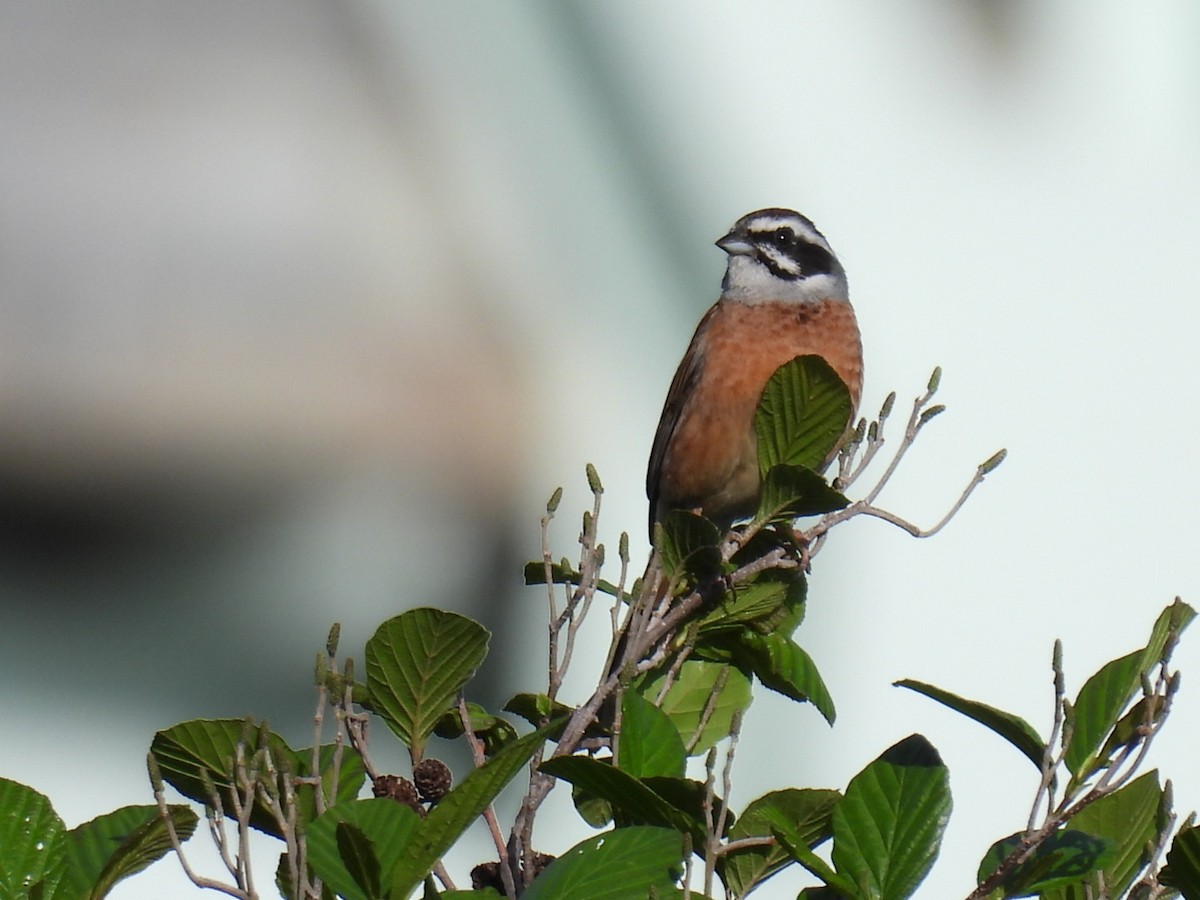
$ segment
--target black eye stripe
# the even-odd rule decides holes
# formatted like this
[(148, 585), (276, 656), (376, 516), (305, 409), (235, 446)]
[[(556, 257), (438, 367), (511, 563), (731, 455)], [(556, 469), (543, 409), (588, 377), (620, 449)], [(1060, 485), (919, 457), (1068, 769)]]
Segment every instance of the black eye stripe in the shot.
[(748, 236), (753, 243), (765, 248), (770, 247), (772, 252), (784, 255), (793, 262), (798, 271), (789, 271), (780, 267), (771, 253), (760, 251), (755, 257), (770, 270), (775, 277), (791, 280), (814, 275), (832, 273), (836, 265), (833, 255), (825, 248), (811, 242), (804, 236), (798, 235), (785, 225), (770, 230), (750, 231)]

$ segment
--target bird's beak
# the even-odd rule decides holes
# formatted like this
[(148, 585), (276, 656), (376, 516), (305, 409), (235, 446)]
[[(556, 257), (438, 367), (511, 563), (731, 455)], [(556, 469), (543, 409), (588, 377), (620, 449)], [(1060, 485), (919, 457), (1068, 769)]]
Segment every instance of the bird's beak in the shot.
[(753, 245), (736, 232), (731, 232), (715, 242), (717, 246), (731, 256), (738, 255), (749, 255), (753, 253), (754, 249)]

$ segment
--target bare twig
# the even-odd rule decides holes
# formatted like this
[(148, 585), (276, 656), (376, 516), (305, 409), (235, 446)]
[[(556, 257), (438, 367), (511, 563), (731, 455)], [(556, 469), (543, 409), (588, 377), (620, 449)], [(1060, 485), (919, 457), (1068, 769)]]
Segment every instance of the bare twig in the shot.
[(726, 684), (730, 668), (725, 666), (718, 674), (693, 732), (686, 745), (686, 751), (690, 755), (699, 742), (715, 710), (717, 701)]
[(198, 888), (214, 890), (242, 900), (251, 900), (250, 895), (241, 888), (199, 875), (192, 869), (183, 850), (170, 810), (165, 798), (165, 788), (157, 762), (152, 752), (146, 757), (153, 792), (160, 818), (163, 823), (172, 849), (189, 881)]
[[(513, 873), (509, 861), (504, 837), (491, 803), (483, 810), (483, 816), (493, 839), (498, 855), (500, 873), (507, 897), (515, 898), (517, 894)], [(481, 768), (486, 762), (484, 748), (473, 730), (464, 695), (460, 691), (457, 702), (457, 709), (466, 738), (471, 749), (475, 768)]]

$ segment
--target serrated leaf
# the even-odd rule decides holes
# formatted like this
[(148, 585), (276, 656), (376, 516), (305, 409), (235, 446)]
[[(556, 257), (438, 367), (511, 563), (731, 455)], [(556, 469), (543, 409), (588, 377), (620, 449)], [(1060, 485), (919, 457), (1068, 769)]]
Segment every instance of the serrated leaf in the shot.
[(54, 894), (64, 874), (66, 862), (65, 829), (62, 821), (44, 795), (21, 783), (7, 779), (0, 779), (0, 896), (19, 898), (33, 896), (36, 891), (46, 898)]
[(664, 776), (682, 777), (685, 771), (687, 756), (683, 741), (671, 720), (664, 712), (633, 691), (626, 691), (622, 700), (622, 715), (618, 747), (620, 769), (633, 777)]
[[(244, 740), (243, 757), (248, 768), (260, 747), (261, 734), (258, 726), (243, 719), (227, 719), (213, 720), (197, 719), (180, 723), (156, 733), (150, 751), (156, 760), (164, 780), (185, 796), (205, 805), (214, 804), (204, 779), (206, 774), (218, 794), (223, 808), (227, 814), (234, 809), (233, 791), (238, 744)], [(283, 837), (274, 818), (258, 800), (253, 807), (250, 822), (253, 827), (276, 837)], [(276, 765), (288, 765), (295, 761), (294, 751), (277, 735), (270, 732), (268, 742), (271, 756)]]
[[(1119, 790), (1105, 796), (1086, 807), (1070, 820), (1070, 828), (1112, 842), (1114, 852), (1097, 875), (1104, 887), (1103, 896), (1122, 897), (1151, 858), (1148, 847), (1152, 846), (1163, 824), (1161, 813), (1162, 794), (1156, 771), (1151, 771), (1132, 781)], [(1087, 900), (1096, 893), (1078, 884), (1042, 893), (1043, 900)]]
[[(1013, 869), (1003, 883), (1004, 897), (1024, 897), (1051, 891), (1079, 881), (1108, 864), (1113, 854), (1113, 842), (1088, 834), (1073, 828), (1053, 832), (1034, 852), (1030, 857)], [(1004, 859), (1020, 844), (1023, 834), (1017, 833), (992, 844), (978, 868), (977, 879), (981, 882), (995, 871)]]
[[(729, 831), (729, 842), (752, 837), (769, 837), (779, 831), (789, 833), (791, 843), (815, 846), (832, 835), (832, 810), (842, 795), (838, 791), (810, 789), (787, 789), (769, 793), (751, 802)], [(792, 856), (784, 846), (752, 846), (723, 856), (717, 868), (723, 882), (734, 895), (741, 897), (792, 862)]]
[(584, 756), (561, 756), (543, 762), (540, 771), (572, 784), (610, 803), (616, 816), (633, 825), (654, 825), (693, 835), (694, 846), (702, 846), (704, 838), (704, 823), (678, 809), (640, 780), (604, 762)]
[(1166, 866), (1160, 871), (1160, 879), (1162, 883), (1178, 890), (1185, 900), (1200, 900), (1200, 826), (1194, 826), (1178, 831), (1166, 856)]
[(762, 634), (779, 631), (789, 635), (802, 618), (806, 592), (806, 580), (798, 569), (773, 569), (764, 571), (750, 583), (724, 592), (718, 602), (697, 620), (701, 642), (705, 637), (727, 633), (739, 633), (747, 626)]
[(537, 877), (523, 895), (524, 900), (623, 900), (627, 898), (650, 896), (651, 889), (661, 896), (672, 895), (682, 871), (683, 845), (681, 836), (672, 830), (646, 826), (614, 830), (583, 841), (561, 855)]
[[(82, 824), (67, 833), (65, 842), (66, 862), (65, 876), (54, 895), (57, 900), (99, 900), (107, 895), (118, 882), (141, 871), (171, 851), (172, 847), (167, 831), (156, 805), (122, 807)], [(198, 821), (197, 814), (185, 805), (169, 805), (168, 810), (178, 838), (182, 843), (191, 837)]]
[[(686, 747), (695, 738), (696, 742), (689, 752), (693, 756), (703, 754), (717, 742), (729, 734), (734, 714), (749, 707), (752, 698), (749, 678), (737, 668), (717, 663), (688, 659), (683, 665), (659, 706), (668, 716), (683, 739)], [(646, 681), (638, 684), (637, 689), (643, 696), (657, 698), (667, 673), (655, 670)], [(727, 673), (710, 717), (701, 727), (705, 708), (723, 672)]]
[(682, 510), (672, 510), (656, 527), (656, 543), (665, 577), (673, 584), (684, 581), (690, 584), (695, 584), (716, 576), (721, 572), (721, 558), (719, 548), (721, 534), (717, 526), (704, 517)]
[(838, 872), (860, 887), (864, 897), (880, 900), (898, 900), (912, 896), (936, 859), (951, 807), (947, 770), (933, 746), (921, 735), (914, 734), (897, 743), (855, 776), (833, 812), (833, 841), (832, 860)]
[(830, 486), (820, 474), (808, 467), (779, 464), (772, 467), (763, 479), (763, 487), (758, 508), (753, 519), (757, 522), (791, 521), (801, 517), (819, 515), (845, 508), (850, 502), (844, 495)]
[(490, 633), (473, 619), (450, 612), (429, 608), (416, 608), (384, 622), (367, 643), (365, 652), (370, 706), (418, 758), (426, 740), (447, 708), (486, 657)]
[(895, 686), (906, 688), (928, 697), (957, 712), (981, 724), (1011, 744), (1030, 760), (1041, 771), (1045, 748), (1044, 742), (1035, 729), (1023, 718), (983, 703), (965, 698), (941, 689), (933, 685), (910, 679), (894, 682)]
[(776, 465), (804, 466), (816, 470), (823, 468), (845, 433), (853, 411), (849, 390), (829, 364), (819, 356), (800, 356), (781, 366), (772, 376), (765, 387), (755, 415), (755, 426), (760, 474), (764, 476)]
[(434, 865), (522, 768), (547, 739), (562, 723), (556, 720), (544, 727), (522, 737), (507, 746), (484, 764), (470, 773), (432, 808), (422, 823), (420, 830), (408, 840), (399, 857), (390, 880), (392, 900), (404, 900), (424, 879)]
[[(375, 900), (382, 895), (382, 885), (389, 883), (393, 869), (421, 825), (421, 819), (413, 810), (388, 796), (339, 803), (314, 820), (307, 828), (308, 860), (313, 872), (341, 897), (351, 900)], [(368, 886), (372, 878), (377, 879), (373, 889)], [(373, 876), (371, 858), (376, 862)]]

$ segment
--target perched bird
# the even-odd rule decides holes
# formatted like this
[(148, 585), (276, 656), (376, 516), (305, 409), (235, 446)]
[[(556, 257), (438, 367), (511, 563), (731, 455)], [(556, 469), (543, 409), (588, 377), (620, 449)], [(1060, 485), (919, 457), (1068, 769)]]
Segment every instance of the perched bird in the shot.
[(826, 240), (809, 219), (790, 209), (769, 208), (750, 213), (737, 221), (729, 233), (715, 243), (729, 255), (720, 298), (702, 318), (671, 383), (651, 450), (647, 478), (651, 539), (655, 524), (674, 508), (698, 511), (724, 528), (755, 511), (761, 489), (753, 420), (764, 386), (776, 369), (797, 356), (815, 354), (825, 359), (849, 388), (854, 413), (861, 393), (863, 368), (860, 332), (849, 300), (846, 273)]

